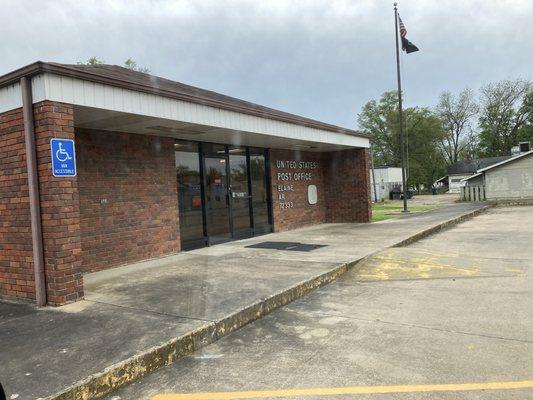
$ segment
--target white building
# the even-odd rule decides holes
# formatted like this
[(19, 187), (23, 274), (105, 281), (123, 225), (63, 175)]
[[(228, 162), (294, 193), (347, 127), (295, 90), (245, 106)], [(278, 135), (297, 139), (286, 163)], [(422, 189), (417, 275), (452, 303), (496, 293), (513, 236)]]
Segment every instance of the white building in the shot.
[(439, 183), (448, 187), (448, 193), (461, 193), (461, 187), (465, 186), (464, 180), (475, 174), (481, 169), (506, 160), (512, 156), (502, 156), (500, 157), (493, 157), (459, 161), (449, 166), (447, 170), (447, 175), (435, 182), (435, 186), (439, 186)]
[(471, 201), (496, 200), (516, 200), (533, 199), (533, 151), (528, 151), (488, 167), (480, 169), (477, 173), (463, 180), (465, 186), (462, 190), (462, 196), (463, 200)]
[(374, 173), (376, 181), (376, 185), (374, 186), (374, 183), (371, 169), (370, 173), (371, 189), (372, 197), (372, 201), (376, 201), (376, 197), (374, 193), (374, 187), (375, 187), (377, 193), (377, 200), (380, 201), (383, 199), (388, 200), (390, 191), (394, 188), (402, 185), (402, 169), (398, 167), (374, 167)]

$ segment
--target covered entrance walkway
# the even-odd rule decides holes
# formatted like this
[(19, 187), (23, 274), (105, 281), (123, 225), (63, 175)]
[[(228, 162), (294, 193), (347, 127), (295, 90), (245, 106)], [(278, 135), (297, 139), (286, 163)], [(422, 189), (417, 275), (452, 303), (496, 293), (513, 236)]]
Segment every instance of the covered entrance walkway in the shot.
[[(192, 319), (218, 321), (238, 309), (242, 309), (302, 282), (333, 271), (340, 266), (351, 263), (377, 251), (391, 246), (419, 232), (482, 207), (478, 204), (457, 204), (401, 219), (369, 224), (325, 224), (225, 243), (215, 246), (184, 252), (177, 255), (129, 265), (85, 275), (86, 300)], [(282, 246), (286, 243), (301, 243), (306, 246), (291, 245)], [(268, 244), (282, 244), (277, 246)]]

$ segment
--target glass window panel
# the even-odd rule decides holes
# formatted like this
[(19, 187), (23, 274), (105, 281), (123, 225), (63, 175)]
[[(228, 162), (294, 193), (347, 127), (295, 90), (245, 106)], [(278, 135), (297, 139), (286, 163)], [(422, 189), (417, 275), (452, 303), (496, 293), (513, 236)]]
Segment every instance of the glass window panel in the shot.
[(266, 176), (266, 165), (264, 151), (263, 149), (258, 149), (250, 148), (250, 168), (252, 192), (252, 203), (254, 226), (255, 230), (263, 231), (270, 229), (270, 225), (268, 207), (268, 194)]
[(206, 217), (207, 230), (211, 244), (224, 241), (231, 237), (229, 222), (229, 201), (227, 187), (226, 157), (215, 157), (207, 156), (204, 158), (205, 172)]
[(224, 157), (226, 155), (225, 148), (227, 146), (223, 145), (210, 143), (202, 143), (202, 149), (204, 156), (220, 157)]
[(248, 175), (246, 159), (246, 148), (234, 148), (230, 147), (228, 151), (229, 153), (231, 180), (231, 194), (232, 212), (234, 236), (239, 237), (251, 234), (250, 211), (250, 200), (248, 186)]
[(175, 146), (175, 156), (178, 187), (179, 222), (182, 245), (185, 249), (191, 247), (190, 244), (195, 241), (201, 243), (204, 237), (203, 226), (200, 171), (198, 148), (198, 144), (193, 142), (176, 141)]

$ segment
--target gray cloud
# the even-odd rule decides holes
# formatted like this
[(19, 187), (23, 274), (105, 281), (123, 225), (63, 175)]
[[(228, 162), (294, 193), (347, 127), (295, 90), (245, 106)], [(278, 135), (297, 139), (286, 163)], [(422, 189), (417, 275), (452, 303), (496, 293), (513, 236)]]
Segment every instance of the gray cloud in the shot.
[[(0, 24), (0, 75), (37, 60), (73, 63), (95, 55), (109, 63), (118, 64), (131, 57), (157, 75), (313, 118), (349, 127), (355, 126), (355, 117), (367, 100), (395, 87), (394, 19), (391, 1), (318, 0), (284, 1), (280, 0), (98, 1), (68, 1), (0, 0), (2, 20)], [(455, 91), (467, 86), (475, 89), (487, 82), (513, 77), (533, 78), (533, 3), (529, 0), (468, 0), (416, 1), (402, 1), (400, 11), (408, 30), (408, 36), (422, 51), (402, 58), (406, 105), (433, 105), (442, 90)]]

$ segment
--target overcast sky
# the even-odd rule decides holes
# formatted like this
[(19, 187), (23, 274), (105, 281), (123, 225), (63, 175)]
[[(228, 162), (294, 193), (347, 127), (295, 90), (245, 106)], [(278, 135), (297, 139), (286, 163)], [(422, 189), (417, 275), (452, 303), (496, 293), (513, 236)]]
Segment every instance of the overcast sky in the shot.
[[(301, 115), (347, 127), (356, 127), (356, 116), (366, 101), (396, 88), (394, 37), (393, 0), (176, 0), (172, 1), (0, 0), (0, 75), (37, 60), (75, 63), (96, 56), (107, 63), (120, 65), (129, 57), (151, 70), (153, 74)], [(533, 78), (533, 0), (405, 0), (399, 2), (400, 13), (408, 31), (407, 38), (420, 48), (420, 52), (402, 56), (405, 101), (407, 105), (433, 106), (442, 90), (458, 91), (466, 86), (475, 89), (488, 82), (509, 78)]]

